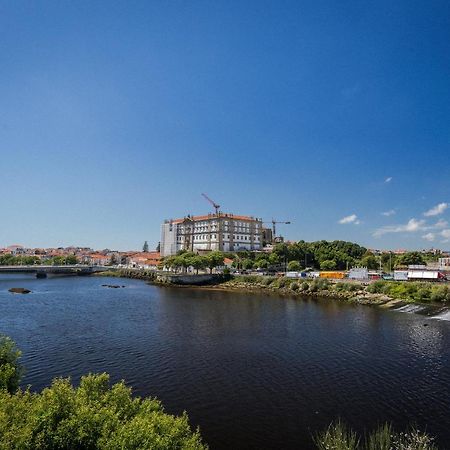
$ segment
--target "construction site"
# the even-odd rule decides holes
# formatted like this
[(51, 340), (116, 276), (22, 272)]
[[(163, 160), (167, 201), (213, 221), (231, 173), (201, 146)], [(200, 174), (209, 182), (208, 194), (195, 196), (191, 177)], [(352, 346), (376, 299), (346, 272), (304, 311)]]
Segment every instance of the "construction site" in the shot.
[(290, 221), (280, 221), (273, 219), (267, 222), (262, 219), (249, 215), (236, 215), (232, 213), (225, 213), (220, 210), (220, 205), (203, 193), (202, 195), (209, 204), (213, 207), (213, 211), (205, 215), (187, 215), (182, 218), (165, 220), (161, 227), (161, 257), (172, 256), (182, 250), (197, 252), (220, 251), (228, 252), (245, 251), (261, 251), (265, 245), (283, 241), (282, 237), (276, 235), (276, 224), (290, 224)]

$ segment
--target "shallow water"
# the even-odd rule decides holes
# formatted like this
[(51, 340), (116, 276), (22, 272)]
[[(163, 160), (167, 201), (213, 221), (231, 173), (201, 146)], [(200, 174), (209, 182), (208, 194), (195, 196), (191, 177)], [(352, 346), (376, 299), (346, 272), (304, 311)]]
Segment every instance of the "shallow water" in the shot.
[[(437, 437), (442, 448), (449, 448), (450, 364), (450, 321), (433, 320), (417, 314), (408, 314), (364, 306), (346, 305), (332, 300), (292, 299), (266, 295), (150, 286), (138, 280), (86, 277), (58, 277), (39, 280), (23, 275), (0, 275), (0, 331), (11, 336), (23, 351), (23, 362), (27, 371), (22, 385), (32, 384), (33, 389), (42, 389), (56, 376), (71, 376), (76, 383), (83, 373), (108, 371), (114, 381), (124, 378), (138, 395), (158, 396), (170, 413), (188, 412), (193, 425), (199, 425), (203, 436), (212, 449), (312, 449), (311, 436), (338, 416), (360, 431), (387, 420), (402, 429), (413, 421)], [(11, 287), (25, 287), (34, 291), (28, 295), (12, 294), (6, 290)], [(102, 284), (126, 285), (124, 289), (107, 289)]]

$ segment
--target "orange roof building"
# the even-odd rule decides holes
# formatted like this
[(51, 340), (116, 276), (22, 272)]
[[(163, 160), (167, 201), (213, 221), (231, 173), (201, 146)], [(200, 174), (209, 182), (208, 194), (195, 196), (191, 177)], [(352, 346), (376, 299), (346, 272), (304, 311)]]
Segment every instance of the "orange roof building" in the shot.
[(229, 251), (252, 250), (262, 250), (262, 219), (251, 216), (237, 215), (219, 212), (206, 215), (193, 216), (189, 215), (183, 218), (167, 220), (161, 226), (161, 257), (173, 255), (181, 250), (196, 251)]

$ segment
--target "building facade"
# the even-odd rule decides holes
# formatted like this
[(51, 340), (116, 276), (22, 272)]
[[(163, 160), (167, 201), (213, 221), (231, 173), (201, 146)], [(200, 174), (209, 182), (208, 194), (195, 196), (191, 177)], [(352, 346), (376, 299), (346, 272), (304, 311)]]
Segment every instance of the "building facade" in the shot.
[(187, 216), (181, 219), (166, 220), (161, 227), (161, 257), (173, 255), (181, 250), (194, 251), (225, 251), (262, 250), (262, 219), (255, 218), (250, 216), (244, 216), (222, 213), (199, 216)]

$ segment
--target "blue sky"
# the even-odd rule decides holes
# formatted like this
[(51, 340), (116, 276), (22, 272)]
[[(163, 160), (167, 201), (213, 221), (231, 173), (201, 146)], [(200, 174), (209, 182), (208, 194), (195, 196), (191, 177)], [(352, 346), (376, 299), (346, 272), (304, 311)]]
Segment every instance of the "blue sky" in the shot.
[(200, 195), (204, 191), (221, 204), (224, 211), (293, 221), (279, 230), (292, 240), (343, 239), (378, 248), (450, 247), (450, 170), (450, 3), (446, 1), (189, 1), (0, 1), (0, 155), (2, 180), (0, 246), (16, 243), (31, 246), (83, 245), (123, 249), (140, 248), (145, 239), (154, 247), (159, 239), (159, 224), (166, 218), (206, 213), (212, 209)]

